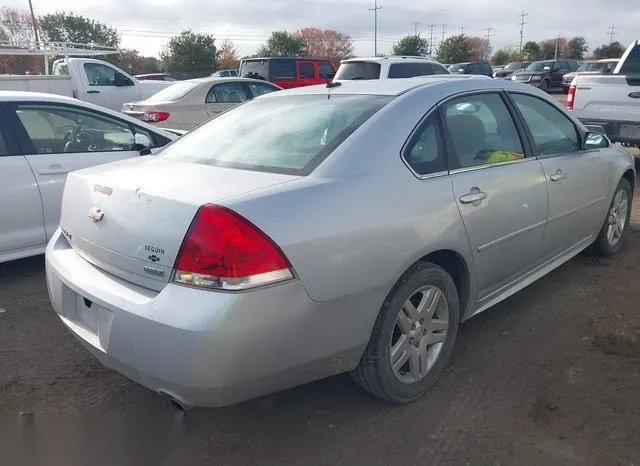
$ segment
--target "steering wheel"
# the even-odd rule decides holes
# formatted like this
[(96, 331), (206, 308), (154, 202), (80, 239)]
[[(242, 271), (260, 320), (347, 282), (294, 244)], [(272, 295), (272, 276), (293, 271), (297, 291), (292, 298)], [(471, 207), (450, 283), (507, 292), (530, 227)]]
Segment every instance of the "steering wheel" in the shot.
[(72, 152), (74, 151), (77, 139), (78, 129), (77, 127), (70, 125), (66, 125), (63, 127), (64, 133), (64, 152)]

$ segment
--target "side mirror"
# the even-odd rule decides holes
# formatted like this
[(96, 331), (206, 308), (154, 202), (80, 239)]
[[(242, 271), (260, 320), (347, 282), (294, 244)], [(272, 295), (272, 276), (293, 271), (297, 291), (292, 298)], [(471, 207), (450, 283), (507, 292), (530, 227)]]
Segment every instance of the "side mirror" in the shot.
[(151, 152), (151, 147), (153, 143), (147, 135), (140, 133), (135, 133), (135, 140), (133, 150), (141, 151), (140, 152), (141, 155), (149, 155)]
[(117, 73), (115, 74), (114, 83), (116, 87), (119, 87), (129, 86), (133, 85), (133, 82), (121, 73)]
[(610, 146), (610, 143), (606, 135), (602, 134), (598, 132), (592, 132), (590, 131), (585, 134), (583, 145), (583, 150), (591, 150), (595, 149), (606, 148)]

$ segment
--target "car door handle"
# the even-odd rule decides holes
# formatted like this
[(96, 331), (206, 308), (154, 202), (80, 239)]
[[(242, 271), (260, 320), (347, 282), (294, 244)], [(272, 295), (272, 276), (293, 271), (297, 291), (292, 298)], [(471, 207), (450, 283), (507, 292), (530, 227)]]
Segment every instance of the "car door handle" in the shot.
[(562, 181), (566, 179), (566, 174), (561, 170), (557, 170), (555, 173), (550, 176), (550, 180), (553, 182)]
[(52, 165), (51, 165), (47, 168), (38, 170), (38, 174), (43, 175), (47, 175), (64, 174), (68, 172), (68, 169), (67, 169), (63, 166), (59, 164), (54, 164)]
[(463, 204), (472, 204), (477, 205), (488, 196), (486, 193), (476, 189), (472, 190), (468, 193), (461, 196), (459, 200)]
[(98, 94), (101, 92), (97, 90), (89, 90), (88, 89), (87, 94)]

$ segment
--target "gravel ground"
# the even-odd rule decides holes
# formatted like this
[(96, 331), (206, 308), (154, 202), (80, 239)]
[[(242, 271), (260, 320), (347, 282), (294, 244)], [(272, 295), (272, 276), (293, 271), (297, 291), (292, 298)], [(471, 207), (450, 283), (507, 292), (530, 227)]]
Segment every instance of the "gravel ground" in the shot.
[(611, 261), (582, 255), (505, 302), (463, 324), (450, 368), (431, 393), (411, 405), (398, 407), (374, 400), (356, 388), (347, 376), (339, 376), (229, 408), (180, 413), (155, 394), (100, 366), (65, 330), (49, 305), (44, 279), (43, 261), (41, 257), (0, 265), (0, 393), (0, 464), (65, 465), (309, 464), (316, 465), (465, 465), (545, 464), (630, 465), (640, 459), (640, 321), (636, 299), (640, 299), (640, 288), (635, 281), (640, 271), (640, 204), (637, 197), (625, 248)]

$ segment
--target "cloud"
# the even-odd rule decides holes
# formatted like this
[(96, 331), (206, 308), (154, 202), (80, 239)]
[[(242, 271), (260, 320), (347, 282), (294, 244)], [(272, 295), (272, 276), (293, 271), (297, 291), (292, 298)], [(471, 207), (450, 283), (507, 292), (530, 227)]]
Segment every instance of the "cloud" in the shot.
[[(373, 5), (373, 0), (217, 0), (213, 2), (198, 0), (135, 0), (107, 0), (95, 3), (84, 0), (49, 0), (35, 6), (38, 14), (62, 10), (73, 11), (115, 26), (121, 31), (124, 47), (137, 48), (146, 54), (156, 54), (171, 35), (187, 28), (200, 32), (209, 32), (221, 39), (228, 38), (235, 41), (243, 54), (249, 54), (275, 30), (295, 30), (308, 26), (336, 29), (348, 33), (354, 38), (358, 54), (367, 55), (373, 53), (373, 13), (369, 10)], [(640, 2), (632, 0), (569, 0), (562, 2), (555, 0), (537, 0), (534, 4), (527, 0), (431, 0), (377, 0), (383, 9), (378, 11), (379, 49), (386, 53), (390, 52), (392, 44), (406, 34), (414, 31), (414, 22), (418, 22), (418, 29), (423, 36), (430, 37), (433, 23), (433, 39), (437, 44), (442, 37), (442, 24), (445, 24), (445, 35), (458, 34), (464, 25), (464, 34), (486, 36), (486, 28), (492, 28), (491, 39), (494, 50), (501, 47), (516, 47), (519, 43), (519, 14), (523, 11), (528, 12), (524, 29), (524, 40), (541, 40), (557, 36), (571, 37), (577, 35), (585, 36), (591, 49), (608, 42), (608, 25), (617, 25), (615, 39), (627, 44), (640, 37), (636, 31), (640, 16)], [(24, 9), (24, 0), (4, 0), (5, 5)]]

